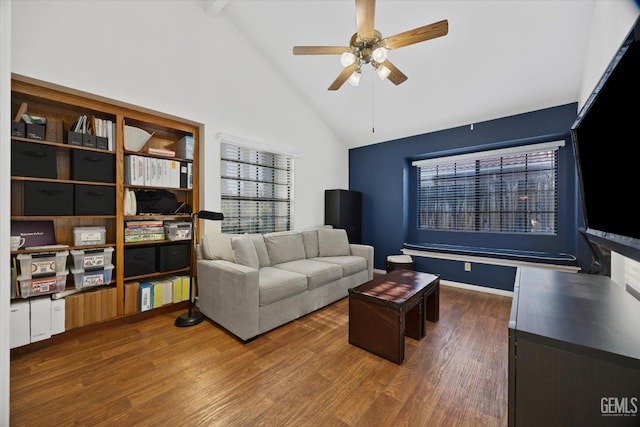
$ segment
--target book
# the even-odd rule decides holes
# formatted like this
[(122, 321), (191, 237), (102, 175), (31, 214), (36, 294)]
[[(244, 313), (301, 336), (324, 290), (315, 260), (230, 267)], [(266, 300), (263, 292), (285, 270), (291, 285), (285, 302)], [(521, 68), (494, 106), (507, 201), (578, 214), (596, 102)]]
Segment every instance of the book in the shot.
[(167, 149), (150, 147), (146, 150), (148, 154), (156, 155), (170, 157), (175, 157), (175, 151), (169, 150)]

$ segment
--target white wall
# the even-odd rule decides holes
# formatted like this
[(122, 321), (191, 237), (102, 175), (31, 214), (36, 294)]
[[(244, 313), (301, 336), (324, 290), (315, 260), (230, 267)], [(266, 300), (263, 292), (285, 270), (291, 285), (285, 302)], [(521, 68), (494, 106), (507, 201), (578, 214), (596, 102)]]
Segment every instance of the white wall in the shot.
[(632, 0), (600, 0), (595, 2), (587, 53), (579, 98), (579, 109), (583, 106), (621, 45), (638, 15), (639, 11), (637, 4)]
[[(5, 280), (0, 280), (0, 426), (9, 426), (10, 384), (9, 316), (10, 310), (10, 288)], [(5, 124), (10, 122), (10, 92), (11, 38), (11, 0), (0, 0), (0, 123)], [(10, 193), (10, 137), (9, 126), (0, 125), (0, 194), (3, 200), (2, 206), (9, 206), (8, 197)], [(0, 259), (9, 261), (10, 212), (6, 209), (0, 209)], [(0, 262), (0, 278), (9, 278), (10, 270), (9, 262)]]
[(324, 223), (324, 188), (348, 188), (348, 149), (313, 113), (290, 87), (263, 59), (226, 18), (223, 12), (214, 17), (205, 13), (205, 2), (194, 0), (149, 1), (145, 0), (39, 1), (14, 2), (12, 21), (12, 71), (21, 74), (196, 121), (204, 124), (204, 136), (201, 183), (203, 191), (202, 208), (218, 211), (220, 207), (219, 174), (219, 146), (215, 136), (219, 131), (299, 154), (295, 165), (294, 228), (305, 228)]

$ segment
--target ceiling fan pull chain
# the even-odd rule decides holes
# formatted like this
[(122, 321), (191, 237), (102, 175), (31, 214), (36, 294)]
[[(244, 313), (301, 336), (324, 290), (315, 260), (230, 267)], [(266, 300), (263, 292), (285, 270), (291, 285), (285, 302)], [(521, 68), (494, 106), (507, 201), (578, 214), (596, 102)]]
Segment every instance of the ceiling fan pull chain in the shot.
[(372, 133), (375, 133), (375, 108), (374, 89), (374, 80), (373, 78), (369, 80), (371, 80), (372, 94)]

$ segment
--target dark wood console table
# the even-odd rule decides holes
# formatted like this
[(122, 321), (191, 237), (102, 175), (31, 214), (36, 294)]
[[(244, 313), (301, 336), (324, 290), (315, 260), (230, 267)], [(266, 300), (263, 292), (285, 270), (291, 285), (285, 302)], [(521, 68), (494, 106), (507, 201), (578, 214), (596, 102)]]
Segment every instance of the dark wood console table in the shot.
[(519, 268), (516, 277), (509, 327), (509, 426), (640, 426), (640, 302), (605, 276), (578, 274), (535, 268)]

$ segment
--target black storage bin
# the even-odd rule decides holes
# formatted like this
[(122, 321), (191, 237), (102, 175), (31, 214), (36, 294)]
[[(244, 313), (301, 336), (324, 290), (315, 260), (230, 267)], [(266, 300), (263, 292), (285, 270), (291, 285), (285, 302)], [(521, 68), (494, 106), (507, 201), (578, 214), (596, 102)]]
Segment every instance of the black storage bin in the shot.
[(39, 124), (32, 124), (26, 123), (25, 127), (26, 131), (26, 137), (30, 139), (41, 140), (45, 140), (45, 125)]
[(78, 150), (72, 150), (71, 155), (71, 178), (75, 180), (85, 181), (104, 182), (115, 183), (115, 155), (108, 153), (101, 153), (92, 151)]
[(180, 244), (176, 244), (160, 246), (157, 247), (156, 266), (156, 271), (161, 272), (183, 269), (188, 266), (188, 252), (190, 244), (188, 243), (184, 243)]
[(96, 148), (96, 140), (95, 136), (91, 134), (85, 133), (82, 137), (82, 142), (83, 146), (87, 147)]
[(68, 131), (66, 134), (66, 143), (71, 145), (82, 146), (83, 142), (82, 140), (83, 138), (83, 134), (78, 132)]
[(115, 187), (92, 185), (76, 184), (74, 192), (74, 209), (75, 215), (115, 215)]
[(21, 137), (25, 137), (26, 127), (24, 122), (11, 122), (11, 136)]
[(49, 182), (32, 182), (28, 181), (24, 183), (24, 215), (53, 216), (62, 216), (73, 215), (74, 197), (73, 188), (73, 184)]
[(11, 175), (15, 176), (19, 176), (57, 179), (57, 172), (56, 148), (53, 146), (14, 140), (11, 141)]
[(101, 149), (108, 150), (109, 146), (108, 145), (108, 138), (106, 137), (97, 136), (95, 137), (96, 141), (96, 148)]
[(152, 246), (145, 247), (125, 248), (124, 251), (124, 277), (130, 277), (154, 273), (156, 264), (156, 248)]

